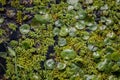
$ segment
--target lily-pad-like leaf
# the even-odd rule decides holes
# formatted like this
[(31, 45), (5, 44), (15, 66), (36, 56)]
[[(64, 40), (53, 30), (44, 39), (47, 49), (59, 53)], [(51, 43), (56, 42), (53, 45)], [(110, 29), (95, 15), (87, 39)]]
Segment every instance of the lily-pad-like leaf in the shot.
[(63, 50), (60, 55), (61, 55), (62, 58), (67, 60), (74, 59), (76, 56), (76, 52), (74, 50), (70, 49), (65, 49), (67, 50)]
[(85, 22), (83, 21), (79, 22), (77, 22), (75, 26), (77, 29), (84, 29), (85, 27)]
[(67, 64), (59, 62), (57, 65), (57, 69), (61, 70), (65, 69), (66, 65)]
[(102, 25), (100, 28), (100, 30), (105, 30), (107, 26), (106, 25)]
[(65, 37), (63, 36), (67, 36), (69, 32), (68, 28), (64, 26), (62, 27), (61, 28), (59, 35)]
[(74, 9), (74, 6), (70, 5), (68, 7), (68, 11), (70, 11)]
[(66, 44), (67, 43), (65, 38), (60, 38), (58, 42), (58, 45), (61, 46), (65, 46)]
[(87, 25), (89, 30), (95, 31), (98, 27), (96, 23), (88, 23)]
[(75, 72), (78, 71), (79, 71), (79, 67), (75, 64), (73, 62), (70, 66), (71, 70)]
[(96, 58), (100, 58), (100, 54), (97, 52), (93, 52), (93, 57)]
[(94, 46), (93, 44), (88, 44), (88, 48), (91, 52), (93, 50)]
[(106, 25), (108, 25), (108, 26), (113, 24), (114, 23), (113, 20), (109, 19), (106, 19)]
[(58, 28), (54, 28), (53, 31), (54, 36), (58, 35), (60, 31), (60, 29)]
[(79, 0), (67, 0), (67, 3), (73, 5), (77, 4)]
[(56, 20), (58, 21), (54, 21), (56, 22), (54, 23), (56, 27), (60, 27), (62, 24), (60, 20)]
[(93, 25), (88, 28), (89, 29), (93, 31), (95, 31), (97, 29), (97, 25)]
[(30, 26), (27, 24), (22, 24), (24, 25), (20, 26), (20, 32), (23, 34), (27, 34), (30, 30)]
[(107, 59), (103, 60), (105, 61), (99, 63), (97, 67), (99, 71), (110, 72), (112, 71), (113, 62)]
[(76, 30), (77, 32), (76, 28), (72, 27), (70, 28), (69, 29), (69, 36), (74, 37), (76, 36)]
[(106, 58), (104, 61), (99, 63), (97, 67), (99, 69), (97, 70), (104, 71), (106, 66), (108, 62), (108, 60)]
[(84, 32), (82, 36), (83, 41), (84, 40), (88, 40), (90, 36), (89, 32)]
[(8, 47), (8, 51), (10, 56), (16, 56), (16, 54), (14, 50), (10, 47)]
[(47, 62), (46, 60), (44, 65), (46, 69), (53, 69), (55, 66), (55, 61), (52, 59), (48, 59)]
[(85, 11), (81, 10), (80, 9), (79, 15), (79, 19), (85, 19), (86, 17), (87, 16)]

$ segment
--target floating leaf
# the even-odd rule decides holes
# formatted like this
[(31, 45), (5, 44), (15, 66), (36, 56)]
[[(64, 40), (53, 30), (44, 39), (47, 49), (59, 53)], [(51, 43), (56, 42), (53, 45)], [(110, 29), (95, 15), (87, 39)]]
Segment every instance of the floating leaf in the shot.
[(105, 61), (99, 63), (97, 67), (99, 71), (110, 72), (111, 72), (113, 64), (113, 62), (107, 59), (103, 60)]
[(54, 28), (53, 31), (54, 36), (58, 35), (60, 31), (60, 29), (58, 28)]
[(53, 59), (49, 59), (45, 61), (45, 65), (44, 65), (46, 69), (53, 69), (55, 66), (55, 61)]
[(94, 45), (90, 44), (88, 44), (88, 49), (92, 51), (94, 47)]
[(87, 25), (89, 30), (95, 31), (98, 27), (96, 23), (88, 23)]
[(68, 11), (75, 9), (74, 8), (74, 6), (70, 5), (68, 7)]
[(67, 64), (63, 63), (59, 62), (57, 65), (57, 67), (60, 71), (61, 70), (65, 69), (66, 65)]
[(84, 29), (85, 27), (85, 22), (83, 21), (79, 21), (81, 22), (77, 22), (75, 26), (77, 29)]
[(96, 58), (100, 58), (100, 54), (97, 52), (93, 52), (93, 57)]
[(67, 0), (67, 3), (70, 4), (74, 5), (78, 3), (79, 0)]
[(62, 58), (67, 60), (74, 59), (76, 56), (76, 52), (74, 50), (70, 49), (65, 49), (67, 50), (63, 50), (60, 55), (61, 55)]
[(62, 24), (60, 20), (56, 20), (58, 21), (55, 21), (55, 26), (58, 27), (62, 26)]
[(88, 4), (92, 4), (94, 0), (85, 0), (85, 3)]
[(61, 28), (59, 35), (62, 36), (67, 36), (69, 32), (68, 28), (64, 26), (62, 27)]
[(78, 14), (79, 14), (79, 19), (85, 19), (86, 17), (86, 12), (82, 10), (80, 10)]
[(27, 34), (30, 30), (30, 26), (27, 24), (22, 24), (24, 25), (20, 26), (20, 32), (23, 34)]
[(69, 29), (69, 36), (74, 37), (76, 36), (76, 30), (77, 32), (76, 28), (72, 27)]
[(114, 22), (110, 19), (106, 19), (106, 25), (108, 25), (108, 26), (113, 24)]
[(61, 46), (65, 46), (66, 44), (67, 43), (65, 38), (60, 38), (58, 42), (58, 45)]
[(88, 40), (90, 36), (91, 35), (87, 32), (84, 32), (82, 36), (83, 41), (84, 40)]

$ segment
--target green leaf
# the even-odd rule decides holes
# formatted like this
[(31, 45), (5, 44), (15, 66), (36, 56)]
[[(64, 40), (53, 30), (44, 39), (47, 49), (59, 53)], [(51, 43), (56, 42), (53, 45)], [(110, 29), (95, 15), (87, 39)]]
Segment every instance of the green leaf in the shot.
[(36, 14), (34, 18), (35, 21), (45, 24), (44, 23), (50, 22), (48, 21), (52, 18), (51, 17), (49, 14), (39, 15), (41, 14)]
[(20, 26), (20, 32), (23, 34), (27, 34), (30, 30), (30, 26), (27, 24), (22, 24), (24, 25)]
[(12, 56), (16, 56), (16, 54), (14, 50), (12, 48), (8, 47), (9, 55)]
[(60, 62), (57, 64), (57, 68), (60, 70), (62, 70), (66, 68), (66, 64)]
[(52, 59), (47, 59), (49, 60), (45, 61), (45, 65), (44, 65), (46, 69), (53, 69), (55, 66), (55, 61)]
[(61, 46), (65, 46), (67, 43), (65, 38), (60, 38), (58, 42), (58, 45)]
[(62, 58), (68, 60), (70, 60), (71, 58), (71, 60), (75, 58), (76, 56), (76, 52), (75, 51), (70, 49), (65, 49), (67, 50), (63, 50), (60, 55), (61, 55)]
[(59, 35), (63, 37), (68, 35), (69, 31), (67, 27), (65, 26), (63, 26), (60, 31)]

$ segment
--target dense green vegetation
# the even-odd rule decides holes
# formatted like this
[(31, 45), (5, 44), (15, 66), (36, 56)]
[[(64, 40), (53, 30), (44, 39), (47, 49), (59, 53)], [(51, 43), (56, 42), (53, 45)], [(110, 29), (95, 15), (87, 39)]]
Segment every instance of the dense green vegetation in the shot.
[[(0, 75), (3, 75), (4, 72), (4, 77), (11, 80), (120, 80), (120, 12), (120, 0), (0, 0), (0, 61)], [(1, 59), (5, 59), (2, 63)]]

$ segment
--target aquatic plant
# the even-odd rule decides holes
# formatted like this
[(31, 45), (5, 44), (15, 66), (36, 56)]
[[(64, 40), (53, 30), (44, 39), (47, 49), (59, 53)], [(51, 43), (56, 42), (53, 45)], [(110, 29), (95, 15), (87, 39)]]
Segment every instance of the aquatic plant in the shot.
[(74, 59), (76, 55), (76, 52), (75, 51), (70, 49), (65, 49), (67, 50), (63, 50), (60, 54), (62, 58), (67, 60)]
[(55, 65), (55, 61), (52, 59), (50, 59), (46, 61), (45, 64), (45, 68), (48, 69), (54, 69)]
[(50, 15), (48, 14), (36, 14), (34, 17), (36, 21), (40, 22), (41, 23), (45, 23), (49, 22), (50, 18)]
[(30, 30), (30, 26), (27, 24), (22, 24), (24, 25), (20, 26), (20, 32), (23, 34), (27, 34)]
[(120, 48), (120, 27), (119, 29), (120, 21), (120, 12), (119, 14), (120, 6), (120, 0), (62, 0), (20, 0), (22, 1), (16, 0), (0, 0), (0, 59), (3, 58), (6, 60), (5, 66), (0, 60), (0, 70), (5, 69), (1, 71), (7, 71), (3, 76), (11, 80), (22, 80), (20, 79), (27, 80), (66, 80), (120, 80)]

